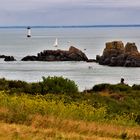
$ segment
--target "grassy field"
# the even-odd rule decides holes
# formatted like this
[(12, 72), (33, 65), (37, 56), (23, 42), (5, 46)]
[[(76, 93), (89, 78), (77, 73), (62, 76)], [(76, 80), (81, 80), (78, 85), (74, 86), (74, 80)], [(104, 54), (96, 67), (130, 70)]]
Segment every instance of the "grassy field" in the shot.
[(24, 95), (26, 94), (20, 95), (9, 95), (4, 92), (0, 92), (0, 118), (1, 122), (0, 127), (0, 139), (8, 140), (9, 139), (17, 139), (21, 140), (40, 139), (57, 139), (86, 140), (99, 139), (103, 140), (116, 139), (131, 139), (140, 140), (140, 126), (135, 123), (134, 120), (130, 120), (126, 117), (122, 118), (122, 116), (118, 116), (118, 118), (111, 118), (111, 120), (105, 119), (108, 114), (107, 111), (107, 107), (103, 106), (96, 108), (90, 105), (86, 102), (81, 100), (78, 102), (66, 102), (66, 97), (60, 96), (59, 98), (55, 98), (55, 96), (51, 94), (46, 96), (38, 95)]
[(3, 140), (118, 140), (121, 138), (115, 138), (102, 135), (101, 136), (95, 133), (90, 133), (92, 132), (86, 133), (85, 134), (81, 128), (81, 132), (80, 129), (78, 133), (77, 131), (71, 129), (71, 131), (69, 130), (70, 131), (64, 130), (67, 128), (63, 128), (63, 130), (56, 127), (52, 128), (37, 128), (33, 126), (29, 126), (23, 125), (14, 124), (0, 123), (0, 139)]
[(60, 78), (56, 77), (52, 78), (50, 77), (48, 78), (44, 78), (43, 82), (35, 83), (28, 83), (21, 81), (11, 81), (3, 79), (0, 79), (0, 140), (43, 140), (55, 140), (59, 139), (70, 140), (117, 140), (121, 139), (140, 140), (140, 85), (135, 85), (131, 87), (127, 85), (123, 85), (119, 84), (115, 85), (107, 84), (102, 84), (96, 85), (91, 89), (83, 92), (79, 92), (77, 87), (74, 82), (67, 79)]
[(46, 140), (50, 139), (51, 140), (56, 139), (77, 140), (117, 140), (126, 139), (139, 140), (140, 138), (140, 127), (130, 127), (106, 124), (103, 123), (103, 124), (95, 122), (90, 123), (88, 122), (81, 121), (67, 120), (62, 120), (62, 119), (45, 116), (35, 115), (33, 121), (32, 119), (32, 124), (28, 125), (2, 123), (1, 121), (0, 126), (0, 139), (3, 140), (12, 140), (10, 139), (16, 140), (14, 139), (22, 140), (26, 139), (27, 140)]

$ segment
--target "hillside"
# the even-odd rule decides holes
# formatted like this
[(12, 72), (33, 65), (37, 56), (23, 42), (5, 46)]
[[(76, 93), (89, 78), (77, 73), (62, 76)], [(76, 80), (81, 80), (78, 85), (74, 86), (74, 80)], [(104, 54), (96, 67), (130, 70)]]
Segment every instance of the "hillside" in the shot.
[[(38, 83), (28, 83), (21, 81), (14, 81), (3, 79), (0, 80), (0, 90), (0, 124), (0, 139), (25, 139), (25, 137), (29, 139), (44, 139), (63, 139), (119, 139), (140, 139), (140, 96), (140, 85), (135, 85), (131, 86), (123, 84), (112, 85), (110, 84), (102, 84), (96, 85), (91, 89), (83, 92), (79, 92), (76, 86), (73, 81), (59, 77), (52, 77), (44, 78), (42, 82)], [(26, 133), (29, 131), (31, 133)]]

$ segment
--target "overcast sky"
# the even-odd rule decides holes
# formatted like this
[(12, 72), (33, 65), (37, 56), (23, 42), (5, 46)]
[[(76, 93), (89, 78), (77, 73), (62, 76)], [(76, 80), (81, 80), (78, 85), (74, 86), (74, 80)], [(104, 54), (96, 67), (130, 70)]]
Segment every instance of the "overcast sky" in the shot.
[(11, 25), (93, 25), (97, 24), (101, 25), (108, 24), (139, 24), (140, 22), (140, 0), (1, 0), (0, 7), (0, 26)]

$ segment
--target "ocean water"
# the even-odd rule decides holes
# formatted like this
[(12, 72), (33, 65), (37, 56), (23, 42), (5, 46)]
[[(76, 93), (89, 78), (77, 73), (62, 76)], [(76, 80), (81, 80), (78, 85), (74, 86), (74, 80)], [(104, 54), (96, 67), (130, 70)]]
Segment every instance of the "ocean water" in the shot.
[[(62, 76), (70, 79), (75, 81), (81, 91), (85, 89), (92, 88), (95, 84), (104, 83), (119, 83), (121, 78), (123, 77), (126, 83), (131, 85), (136, 84), (140, 84), (140, 68), (134, 68), (114, 67), (102, 66), (96, 63), (76, 62), (35, 62), (31, 61), (25, 62), (20, 61), (24, 56), (29, 55), (35, 55), (40, 52), (46, 49), (52, 50), (59, 49), (68, 50), (71, 45), (72, 45), (80, 49), (86, 54), (88, 58), (95, 58), (97, 54), (101, 55), (105, 46), (105, 43), (109, 41), (120, 40), (126, 44), (126, 42), (135, 42), (140, 51), (140, 27), (116, 27), (118, 28), (113, 27), (107, 28), (32, 28), (32, 38), (26, 38), (26, 32), (27, 32), (25, 28), (0, 28), (0, 55), (4, 54), (5, 55), (12, 55), (18, 60), (14, 62), (4, 62), (3, 59), (0, 59), (0, 78), (4, 77), (8, 79), (19, 80), (23, 80), (28, 82), (32, 82), (41, 81), (43, 76), (47, 77), (48, 76)], [(56, 37), (58, 40), (58, 48), (53, 47), (54, 42)], [(93, 68), (89, 69), (89, 67), (90, 66)]]

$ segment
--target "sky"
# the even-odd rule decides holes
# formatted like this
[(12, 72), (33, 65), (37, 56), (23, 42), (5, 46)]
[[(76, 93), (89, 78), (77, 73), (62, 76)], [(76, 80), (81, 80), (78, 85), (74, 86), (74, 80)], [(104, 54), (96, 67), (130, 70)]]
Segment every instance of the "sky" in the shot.
[(140, 0), (1, 0), (0, 7), (0, 26), (17, 26), (15, 25), (22, 26), (26, 26), (31, 25), (29, 26), (38, 25), (48, 26), (53, 25), (99, 25), (116, 24), (114, 25), (121, 24), (140, 24)]

